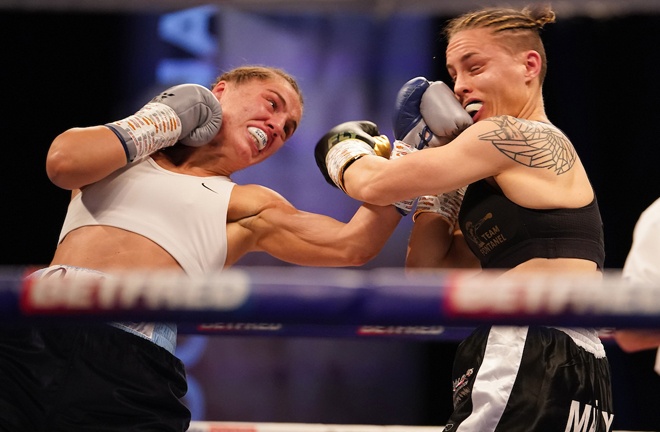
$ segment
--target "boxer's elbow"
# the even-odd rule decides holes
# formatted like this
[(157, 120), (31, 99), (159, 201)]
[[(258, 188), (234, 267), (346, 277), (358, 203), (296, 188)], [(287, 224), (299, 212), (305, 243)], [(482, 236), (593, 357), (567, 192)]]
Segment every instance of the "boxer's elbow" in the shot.
[(359, 197), (354, 197), (360, 200), (367, 203), (380, 206), (384, 206), (389, 205), (396, 201), (388, 195), (388, 190), (380, 186), (381, 183), (376, 181), (366, 184), (360, 188)]
[(347, 248), (343, 254), (346, 260), (344, 264), (346, 266), (360, 267), (366, 264), (375, 258), (381, 250), (366, 242), (352, 242)]
[(64, 146), (62, 135), (59, 135), (53, 142), (49, 150), (46, 160), (46, 172), (50, 181), (57, 186), (64, 189), (74, 189), (79, 187), (73, 183), (72, 179), (75, 171), (75, 157), (66, 151), (66, 146)]

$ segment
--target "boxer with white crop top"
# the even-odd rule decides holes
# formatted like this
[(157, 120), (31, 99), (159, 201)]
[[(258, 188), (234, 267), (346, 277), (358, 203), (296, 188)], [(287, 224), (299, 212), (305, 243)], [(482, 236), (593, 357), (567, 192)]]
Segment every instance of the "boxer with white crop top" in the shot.
[[(295, 131), (302, 117), (303, 100), (295, 79), (280, 69), (247, 65), (222, 74), (210, 90), (190, 83), (167, 89), (132, 116), (104, 125), (69, 129), (55, 138), (48, 152), (46, 170), (54, 185), (74, 191), (51, 265), (30, 277), (111, 277), (114, 272), (137, 269), (176, 270), (194, 276), (224, 269), (249, 252), (261, 251), (293, 264), (316, 266), (359, 266), (376, 256), (402, 217), (394, 206), (362, 205), (348, 223), (297, 209), (277, 192), (255, 184), (237, 185), (230, 178), (234, 172), (258, 164), (279, 150)], [(97, 327), (81, 326), (22, 326), (0, 329), (0, 430), (135, 431), (187, 431), (191, 415), (181, 401), (186, 391), (185, 370), (173, 353), (177, 327), (171, 324), (116, 323)]]

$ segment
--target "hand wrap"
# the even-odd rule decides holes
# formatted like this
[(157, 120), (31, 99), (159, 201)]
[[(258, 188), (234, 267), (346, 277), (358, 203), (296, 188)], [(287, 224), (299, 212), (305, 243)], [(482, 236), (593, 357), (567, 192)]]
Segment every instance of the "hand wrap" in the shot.
[(347, 139), (332, 147), (327, 153), (325, 162), (327, 169), (328, 175), (334, 184), (339, 187), (342, 191), (346, 192), (343, 178), (345, 170), (354, 162), (363, 156), (368, 155), (378, 155), (386, 158), (390, 156), (391, 150), (389, 140), (385, 135), (373, 137), (373, 147), (362, 140), (358, 139)]
[(343, 181), (344, 172), (354, 161), (365, 155), (379, 155), (388, 159), (391, 151), (389, 139), (385, 136), (380, 134), (377, 127), (373, 122), (365, 121), (349, 121), (336, 126), (324, 135), (317, 143), (315, 147), (315, 158), (317, 165), (327, 182), (333, 186), (338, 187), (345, 192)]
[(168, 89), (155, 97), (135, 114), (123, 119), (105, 125), (115, 133), (123, 145), (128, 163), (138, 160), (160, 149), (174, 145), (179, 141), (184, 145), (196, 147), (204, 145), (211, 141), (219, 131), (222, 123), (222, 109), (215, 95), (209, 90), (202, 86), (195, 84), (182, 84)]
[(460, 209), (466, 188), (466, 186), (453, 191), (437, 195), (429, 195), (419, 197), (416, 210), (413, 216), (413, 222), (422, 213), (426, 212), (438, 214), (449, 224), (449, 234), (453, 233), (456, 228)]

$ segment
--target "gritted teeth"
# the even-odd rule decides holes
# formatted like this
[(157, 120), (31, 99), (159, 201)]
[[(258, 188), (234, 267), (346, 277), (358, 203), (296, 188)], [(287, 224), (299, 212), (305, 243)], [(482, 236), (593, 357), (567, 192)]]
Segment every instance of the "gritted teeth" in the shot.
[(255, 140), (257, 147), (259, 151), (263, 150), (266, 147), (267, 143), (267, 137), (266, 133), (262, 130), (258, 128), (254, 127), (249, 127), (248, 130)]
[(483, 104), (482, 102), (472, 102), (465, 107), (466, 112), (467, 111), (470, 116), (473, 116), (482, 108)]

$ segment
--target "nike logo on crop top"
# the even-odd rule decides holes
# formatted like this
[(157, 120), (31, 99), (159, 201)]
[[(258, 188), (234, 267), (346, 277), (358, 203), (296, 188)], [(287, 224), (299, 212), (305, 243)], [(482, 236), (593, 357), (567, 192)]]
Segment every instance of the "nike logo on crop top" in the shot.
[(212, 192), (217, 194), (217, 192), (206, 185), (206, 184), (202, 182), (201, 185), (205, 188)]

